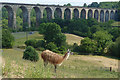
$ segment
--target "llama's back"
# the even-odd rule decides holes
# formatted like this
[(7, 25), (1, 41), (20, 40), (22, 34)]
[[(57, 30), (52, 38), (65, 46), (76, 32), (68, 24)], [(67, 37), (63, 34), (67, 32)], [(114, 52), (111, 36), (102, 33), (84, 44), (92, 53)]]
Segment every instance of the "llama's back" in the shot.
[(63, 57), (49, 50), (46, 50), (42, 52), (41, 56), (44, 61), (47, 61), (53, 64), (60, 64), (63, 58)]

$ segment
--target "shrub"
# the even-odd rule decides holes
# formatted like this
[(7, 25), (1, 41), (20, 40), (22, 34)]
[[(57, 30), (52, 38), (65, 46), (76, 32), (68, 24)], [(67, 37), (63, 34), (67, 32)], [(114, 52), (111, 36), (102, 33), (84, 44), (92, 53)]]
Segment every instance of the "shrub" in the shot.
[(57, 49), (59, 50), (61, 54), (64, 54), (66, 51), (67, 50), (65, 46), (61, 46)]
[(97, 50), (98, 48), (97, 53), (99, 53), (100, 55), (105, 52), (104, 51), (104, 50), (108, 45), (109, 44), (112, 42), (112, 38), (113, 36), (106, 31), (98, 31), (93, 34), (93, 39), (97, 41)]
[(23, 56), (23, 60), (24, 59), (32, 61), (36, 61), (35, 62), (39, 60), (39, 55), (38, 54), (32, 46), (28, 46), (24, 52)]
[(80, 52), (79, 47), (77, 43), (74, 43), (72, 47), (73, 47), (72, 51), (77, 52), (79, 52), (79, 50)]
[(40, 26), (38, 30), (39, 30), (39, 34), (44, 34), (47, 27), (47, 24), (46, 23), (42, 23), (41, 25), (40, 23)]
[(46, 49), (42, 47), (38, 47), (37, 49), (36, 47), (36, 50), (43, 51)]
[(8, 29), (3, 29), (2, 32), (2, 47), (5, 48), (12, 48), (12, 47), (14, 43), (14, 37), (13, 36)]
[(37, 40), (33, 39), (25, 41), (26, 46), (31, 46), (35, 48), (37, 47), (36, 44), (37, 44)]
[(82, 40), (81, 39), (81, 44), (79, 48), (81, 52), (88, 53), (89, 54), (90, 53), (94, 53), (95, 52), (97, 47), (97, 43), (93, 40), (91, 40), (91, 39), (87, 37), (85, 38)]
[(120, 37), (118, 37), (115, 42), (114, 42), (110, 45), (109, 45), (108, 49), (108, 53), (113, 56), (115, 56), (119, 58), (120, 58)]
[(57, 46), (52, 42), (51, 42), (47, 44), (46, 47), (48, 49), (52, 51), (56, 51), (57, 50)]
[(37, 49), (39, 47), (45, 47), (44, 44), (45, 46), (45, 41), (43, 40), (38, 40), (36, 44)]

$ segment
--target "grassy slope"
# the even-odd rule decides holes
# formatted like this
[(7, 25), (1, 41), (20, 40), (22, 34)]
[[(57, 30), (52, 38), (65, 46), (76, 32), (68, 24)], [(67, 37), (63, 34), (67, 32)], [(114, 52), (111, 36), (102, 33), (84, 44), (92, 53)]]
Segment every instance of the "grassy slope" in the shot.
[[(43, 62), (40, 57), (40, 60), (37, 62), (32, 62), (25, 60), (22, 59), (23, 54), (23, 50), (14, 48), (16, 49), (4, 49), (3, 52), (3, 77), (9, 77), (14, 78), (18, 77), (34, 78), (32, 77), (39, 78), (56, 78), (54, 77), (61, 78), (94, 78), (117, 78), (117, 72), (115, 72), (116, 68), (117, 64), (118, 66), (117, 60), (113, 59), (106, 58), (101, 56), (90, 56), (76, 55), (70, 56), (70, 58), (69, 59), (64, 61), (62, 65), (57, 69), (57, 74), (54, 73), (54, 69), (53, 65), (48, 65), (45, 69), (43, 66)], [(16, 38), (16, 42), (16, 46), (19, 45), (23, 45), (25, 40), (25, 38), (19, 36), (20, 38)], [(35, 34), (29, 36), (29, 40), (31, 38), (43, 39), (43, 36), (38, 34), (39, 33), (35, 33)], [(110, 67), (111, 65), (114, 69), (111, 73), (108, 68), (104, 68), (106, 67)], [(15, 37), (19, 37), (17, 36), (22, 34), (16, 34), (18, 35)], [(39, 52), (39, 57), (41, 52)], [(14, 36), (16, 35), (15, 33)], [(36, 37), (39, 36), (41, 37)]]
[(83, 39), (84, 38), (71, 34), (65, 34), (66, 36), (66, 40), (68, 44), (73, 45), (75, 43), (77, 43), (79, 46), (82, 38)]
[[(15, 38), (15, 46), (22, 45), (24, 45), (24, 43), (26, 40), (26, 33), (22, 32), (18, 33), (14, 33), (13, 35)], [(29, 33), (28, 38), (29, 39), (43, 39), (43, 35), (38, 34), (38, 32), (33, 33), (35, 34), (30, 35)]]

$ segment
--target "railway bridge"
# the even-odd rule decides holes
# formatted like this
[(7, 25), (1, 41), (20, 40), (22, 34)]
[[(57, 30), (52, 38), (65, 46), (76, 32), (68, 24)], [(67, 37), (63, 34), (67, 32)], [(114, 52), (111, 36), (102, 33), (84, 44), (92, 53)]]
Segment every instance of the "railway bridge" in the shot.
[(66, 6), (54, 5), (50, 5), (34, 4), (30, 4), (14, 3), (0, 3), (1, 9), (1, 11), (4, 6), (7, 9), (8, 13), (8, 27), (16, 28), (17, 27), (16, 24), (16, 14), (18, 9), (20, 8), (22, 10), (23, 16), (23, 24), (26, 23), (28, 23), (29, 28), (31, 25), (30, 16), (32, 8), (33, 9), (35, 10), (36, 16), (36, 25), (39, 25), (40, 21), (43, 17), (44, 10), (46, 10), (47, 14), (47, 19), (50, 19), (48, 20), (57, 18), (66, 19), (74, 19), (72, 18), (76, 19), (81, 18), (87, 19), (90, 18), (94, 18), (98, 20), (100, 22), (105, 22), (111, 20), (115, 20), (115, 18), (117, 14), (117, 10), (113, 9), (109, 9), (95, 8), (91, 8), (76, 6)]

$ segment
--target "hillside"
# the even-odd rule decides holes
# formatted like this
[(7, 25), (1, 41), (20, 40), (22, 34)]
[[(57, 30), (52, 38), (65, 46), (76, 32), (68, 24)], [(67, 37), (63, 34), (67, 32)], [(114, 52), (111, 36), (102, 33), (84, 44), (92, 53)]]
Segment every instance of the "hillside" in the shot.
[(100, 2), (99, 4), (99, 8), (116, 8), (117, 7), (117, 3), (119, 2)]
[[(33, 62), (26, 60), (22, 59), (24, 49), (14, 48), (12, 49), (3, 49), (2, 66), (2, 74), (4, 78), (117, 78), (118, 76), (117, 69), (118, 71), (118, 60), (116, 59), (109, 58), (101, 56), (83, 55), (70, 55), (69, 59), (64, 61), (62, 65), (57, 69), (57, 73), (54, 73), (54, 69), (53, 65), (48, 64), (48, 65), (45, 69), (43, 62), (43, 61), (40, 56), (41, 52), (42, 51), (36, 51), (40, 54), (39, 55), (40, 58), (38, 62)], [(16, 41), (15, 46), (22, 45), (24, 45), (24, 41), (26, 40), (25, 33), (14, 33), (15, 39)], [(69, 44), (73, 44), (75, 42), (79, 44), (79, 42), (82, 38), (75, 35), (69, 34), (65, 34), (67, 37), (67, 41)], [(31, 35), (29, 33), (29, 39), (43, 39), (43, 36), (38, 34), (38, 32), (35, 32), (35, 33)], [(112, 71), (110, 71), (110, 67), (112, 67)]]
[(103, 2), (97, 3), (99, 2), (93, 2), (87, 6), (89, 7), (102, 8), (103, 8), (116, 9), (118, 6), (118, 1), (110, 1), (112, 2), (108, 1), (110, 2), (106, 1), (107, 2)]
[[(46, 68), (45, 68), (42, 60), (40, 56), (40, 53), (42, 52), (38, 52), (40, 58), (38, 62), (33, 62), (26, 60), (22, 60), (23, 52), (22, 50), (8, 49), (4, 49), (3, 52), (3, 67), (2, 65), (3, 71), (3, 77), (16, 78), (116, 78), (118, 77), (117, 70), (118, 64), (118, 60), (114, 59), (112, 59), (100, 56), (84, 55), (71, 55), (68, 60), (65, 60), (62, 65), (58, 67), (56, 75), (54, 72), (54, 68), (53, 65), (48, 64)], [(112, 71), (110, 73), (109, 68), (112, 67)]]
[(80, 37), (76, 35), (72, 34), (65, 34), (66, 36), (66, 40), (68, 44), (73, 45), (74, 43), (78, 43), (76, 44), (80, 45), (80, 43), (83, 38), (84, 37)]

